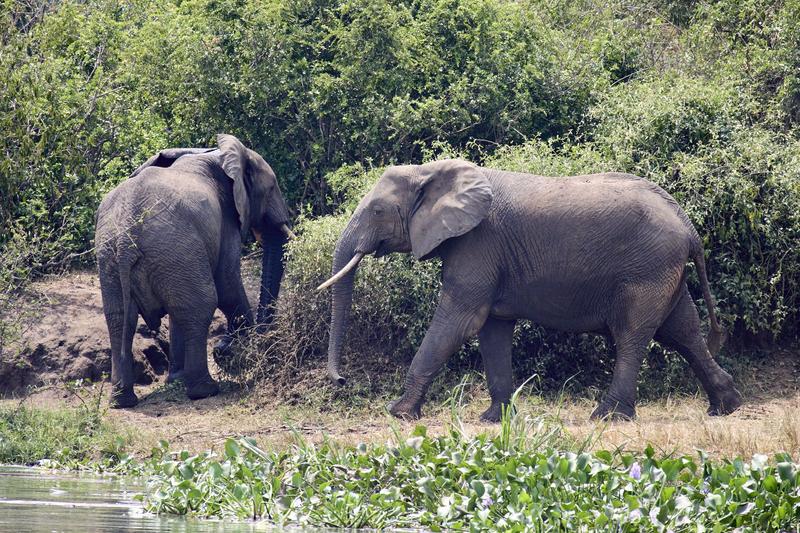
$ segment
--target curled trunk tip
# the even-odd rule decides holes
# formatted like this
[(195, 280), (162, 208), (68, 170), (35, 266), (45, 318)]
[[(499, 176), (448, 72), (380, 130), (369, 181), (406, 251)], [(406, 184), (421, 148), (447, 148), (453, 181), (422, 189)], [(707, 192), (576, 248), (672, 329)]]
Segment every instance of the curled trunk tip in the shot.
[(292, 240), (296, 239), (296, 236), (293, 232), (288, 226), (287, 224), (282, 224), (280, 227), (280, 231), (285, 235), (288, 240)]
[(346, 379), (339, 374), (337, 369), (332, 367), (329, 365), (328, 373), (330, 378), (335, 385), (342, 386), (346, 385)]

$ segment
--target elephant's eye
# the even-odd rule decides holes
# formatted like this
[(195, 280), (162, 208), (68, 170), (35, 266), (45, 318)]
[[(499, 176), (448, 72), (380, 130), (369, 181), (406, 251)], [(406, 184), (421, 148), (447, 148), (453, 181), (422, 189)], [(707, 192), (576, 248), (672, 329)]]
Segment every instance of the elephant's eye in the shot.
[(383, 209), (379, 207), (377, 207), (373, 209), (374, 215), (379, 216), (381, 216), (383, 213)]

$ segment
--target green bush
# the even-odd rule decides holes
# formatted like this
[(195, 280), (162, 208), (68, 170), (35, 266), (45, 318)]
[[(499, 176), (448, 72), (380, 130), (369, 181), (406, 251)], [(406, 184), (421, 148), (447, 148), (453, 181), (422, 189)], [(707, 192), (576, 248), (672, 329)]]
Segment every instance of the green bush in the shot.
[(662, 73), (651, 80), (641, 80), (613, 88), (589, 112), (595, 123), (592, 133), (593, 138), (615, 165), (637, 169), (639, 174), (647, 174), (671, 165), (674, 158), (681, 154), (694, 154), (713, 143), (727, 143), (736, 126), (741, 126), (740, 102), (734, 89), (709, 84), (707, 80)]
[[(520, 141), (533, 134), (552, 135), (566, 132), (583, 117), (591, 100), (591, 88), (613, 76), (589, 59), (592, 43), (610, 39), (611, 31), (587, 34), (577, 60), (565, 63), (562, 42), (572, 30), (569, 24), (582, 18), (579, 10), (548, 12), (531, 0), (519, 4), (489, 0), (425, 0), (417, 2), (374, 0), (211, 0), (165, 1), (65, 0), (53, 3), (43, 0), (31, 3), (0, 3), (0, 76), (5, 82), (0, 95), (0, 125), (5, 133), (0, 143), (0, 227), (43, 232), (53, 246), (43, 252), (43, 266), (90, 247), (95, 209), (101, 197), (155, 150), (171, 146), (208, 145), (218, 131), (234, 133), (273, 164), (289, 203), (310, 206), (314, 213), (331, 212), (324, 174), (346, 163), (419, 159), (421, 152), (439, 139), (460, 147), (475, 138), (487, 146)], [(617, 22), (619, 36), (636, 33)], [(0, 235), (0, 247), (9, 239), (5, 230)]]
[(667, 78), (637, 81), (613, 91), (591, 111), (597, 122), (594, 140), (587, 147), (589, 154), (602, 153), (607, 168), (634, 173), (657, 183), (677, 199), (704, 238), (713, 285), (723, 312), (741, 333), (770, 333), (775, 337), (797, 335), (800, 305), (800, 218), (800, 143), (792, 136), (751, 124), (749, 115), (739, 110), (747, 107), (730, 87), (709, 85), (702, 80)]

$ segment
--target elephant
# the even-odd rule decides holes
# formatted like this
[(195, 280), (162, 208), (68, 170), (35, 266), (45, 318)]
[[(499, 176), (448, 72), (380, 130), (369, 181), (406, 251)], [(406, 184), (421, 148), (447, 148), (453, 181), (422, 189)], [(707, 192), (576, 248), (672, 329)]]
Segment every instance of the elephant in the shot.
[[(162, 316), (169, 315), (170, 367), (168, 381), (183, 379), (189, 399), (200, 399), (218, 394), (219, 387), (209, 374), (206, 345), (209, 327), (215, 310), (219, 308), (226, 316), (229, 335), (249, 326), (269, 323), (283, 272), (283, 246), (292, 233), (288, 226), (291, 217), (273, 171), (263, 158), (231, 135), (218, 134), (216, 148), (181, 148), (164, 150), (152, 157), (104, 197), (97, 211), (95, 244), (103, 308), (110, 338), (112, 361), (110, 404), (116, 408), (133, 407), (139, 402), (133, 388), (132, 340), (140, 314), (151, 330), (158, 331)], [(264, 247), (259, 305), (255, 322), (240, 276), (241, 245), (251, 232)], [(224, 352), (230, 341), (218, 347)]]
[[(389, 167), (358, 205), (336, 244), (331, 277), (317, 289), (332, 287), (332, 307), (328, 354), (328, 373), (335, 384), (346, 384), (339, 371), (343, 342), (349, 318), (356, 267), (364, 255), (382, 256), (393, 252), (412, 253), (416, 259), (442, 258), (442, 285), (435, 314), (408, 370), (402, 395), (387, 408), (399, 418), (419, 418), (426, 391), (447, 360), (466, 340), (477, 334), (492, 403), (481, 416), (484, 421), (497, 422), (512, 396), (512, 340), (516, 319), (527, 319), (551, 329), (602, 334), (612, 339), (617, 356), (611, 384), (591, 416), (595, 418), (631, 419), (635, 417), (636, 381), (647, 347), (652, 339), (677, 351), (687, 360), (708, 395), (711, 415), (729, 414), (741, 406), (742, 398), (729, 374), (712, 357), (719, 349), (725, 334), (716, 317), (706, 274), (703, 243), (686, 214), (666, 191), (643, 178), (618, 172), (565, 177), (548, 177), (483, 168), (462, 159)], [(702, 336), (700, 317), (688, 290), (686, 264), (690, 258), (696, 267), (711, 324), (708, 345)]]

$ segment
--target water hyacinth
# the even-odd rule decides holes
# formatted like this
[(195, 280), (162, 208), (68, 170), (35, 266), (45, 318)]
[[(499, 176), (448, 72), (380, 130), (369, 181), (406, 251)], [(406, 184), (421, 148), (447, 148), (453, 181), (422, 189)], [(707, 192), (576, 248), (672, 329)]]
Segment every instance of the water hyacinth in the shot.
[(481, 497), (480, 502), (481, 506), (485, 508), (490, 507), (494, 502), (492, 498), (487, 494), (489, 493), (486, 493)]
[(228, 440), (222, 454), (170, 454), (164, 447), (153, 463), (149, 490), (142, 498), (148, 511), (228, 518), (265, 520), (278, 525), (387, 528), (404, 527), (438, 530), (513, 530), (560, 531), (568, 528), (580, 531), (610, 530), (619, 531), (789, 531), (800, 522), (800, 467), (787, 455), (717, 462), (686, 456), (657, 458), (650, 447), (640, 456), (602, 451), (591, 453), (558, 450), (552, 441), (531, 443), (506, 425), (496, 437), (483, 434), (470, 437), (454, 429), (444, 436), (429, 437), (421, 426), (407, 439), (398, 439), (397, 444), (342, 446), (326, 441), (317, 446), (301, 441), (283, 452), (265, 452), (249, 439)]
[(641, 467), (639, 463), (638, 462), (634, 462), (630, 469), (630, 474), (632, 478), (636, 480), (640, 480), (641, 476)]

